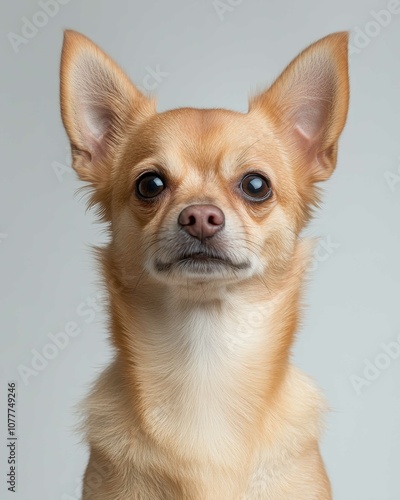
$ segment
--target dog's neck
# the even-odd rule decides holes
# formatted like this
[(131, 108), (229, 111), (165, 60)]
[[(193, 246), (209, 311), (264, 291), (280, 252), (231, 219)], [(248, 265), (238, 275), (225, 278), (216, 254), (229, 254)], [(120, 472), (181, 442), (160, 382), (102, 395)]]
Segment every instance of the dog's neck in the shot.
[(217, 463), (236, 459), (258, 434), (253, 430), (259, 427), (264, 415), (288, 368), (288, 357), (298, 318), (298, 304), (303, 272), (308, 261), (309, 245), (299, 243), (288, 268), (279, 282), (271, 290), (265, 281), (256, 279), (212, 290), (203, 286), (196, 290), (176, 289), (145, 280), (135, 289), (134, 294), (110, 287), (113, 337), (129, 384), (132, 388), (132, 404), (147, 432), (151, 433), (156, 441), (174, 448), (180, 456), (199, 460), (212, 458)]

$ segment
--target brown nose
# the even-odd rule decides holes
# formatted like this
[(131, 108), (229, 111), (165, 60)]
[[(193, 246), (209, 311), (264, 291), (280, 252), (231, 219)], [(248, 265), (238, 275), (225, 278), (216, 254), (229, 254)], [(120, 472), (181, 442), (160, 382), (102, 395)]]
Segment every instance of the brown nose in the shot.
[(200, 240), (212, 237), (216, 233), (221, 230), (224, 224), (224, 214), (218, 207), (211, 205), (192, 205), (185, 208), (179, 215), (178, 220), (179, 225), (190, 235)]

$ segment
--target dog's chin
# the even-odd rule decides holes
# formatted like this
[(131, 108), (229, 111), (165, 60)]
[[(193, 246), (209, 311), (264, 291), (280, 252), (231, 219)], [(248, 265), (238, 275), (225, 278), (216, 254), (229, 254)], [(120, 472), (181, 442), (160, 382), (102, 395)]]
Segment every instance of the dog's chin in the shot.
[(239, 262), (235, 262), (226, 257), (213, 255), (212, 256), (202, 253), (197, 253), (190, 255), (184, 255), (170, 261), (156, 260), (153, 265), (153, 272), (164, 281), (175, 282), (182, 282), (186, 284), (190, 281), (195, 282), (235, 281), (245, 279), (251, 272), (251, 262), (246, 260)]

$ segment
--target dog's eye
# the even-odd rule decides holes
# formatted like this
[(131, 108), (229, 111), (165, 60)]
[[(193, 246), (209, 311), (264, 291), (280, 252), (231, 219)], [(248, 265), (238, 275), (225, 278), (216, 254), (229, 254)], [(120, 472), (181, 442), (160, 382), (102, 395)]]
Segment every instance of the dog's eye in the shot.
[(141, 175), (137, 182), (137, 191), (139, 195), (143, 198), (149, 199), (154, 198), (160, 194), (165, 188), (165, 184), (162, 178), (156, 173), (150, 173), (152, 172)]
[(246, 197), (254, 201), (264, 201), (271, 197), (272, 192), (271, 185), (269, 180), (263, 176), (259, 174), (247, 174), (242, 180), (240, 184), (240, 188)]

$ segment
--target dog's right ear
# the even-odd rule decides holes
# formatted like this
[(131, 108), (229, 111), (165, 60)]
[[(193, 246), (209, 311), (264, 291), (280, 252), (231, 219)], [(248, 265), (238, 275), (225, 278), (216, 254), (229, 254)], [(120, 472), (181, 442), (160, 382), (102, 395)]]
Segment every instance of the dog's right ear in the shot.
[(291, 62), (270, 88), (251, 100), (250, 109), (257, 108), (270, 117), (277, 124), (280, 131), (289, 141), (295, 145), (297, 158), (303, 157), (301, 173), (303, 181), (308, 178), (314, 182), (326, 180), (332, 173), (336, 165), (338, 141), (346, 121), (349, 99), (348, 50), (348, 32), (339, 32), (327, 36), (308, 47)]
[(61, 63), (61, 110), (63, 122), (71, 143), (73, 162), (73, 166), (82, 180), (87, 181), (95, 186), (108, 181), (111, 171), (111, 165), (125, 132), (142, 120), (155, 112), (155, 104), (153, 100), (143, 95), (133, 84), (125, 74), (110, 58), (85, 36), (68, 29), (64, 35)]

